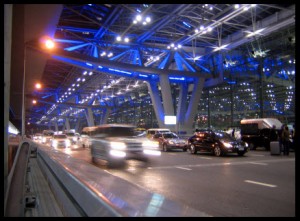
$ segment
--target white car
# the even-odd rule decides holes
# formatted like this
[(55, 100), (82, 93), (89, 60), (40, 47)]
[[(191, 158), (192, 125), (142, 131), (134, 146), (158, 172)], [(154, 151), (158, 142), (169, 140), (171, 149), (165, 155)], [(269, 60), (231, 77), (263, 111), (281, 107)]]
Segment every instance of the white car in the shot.
[(55, 136), (54, 134), (51, 140), (51, 146), (55, 148), (66, 148), (70, 147), (71, 143), (71, 142), (67, 136), (66, 134), (56, 134)]

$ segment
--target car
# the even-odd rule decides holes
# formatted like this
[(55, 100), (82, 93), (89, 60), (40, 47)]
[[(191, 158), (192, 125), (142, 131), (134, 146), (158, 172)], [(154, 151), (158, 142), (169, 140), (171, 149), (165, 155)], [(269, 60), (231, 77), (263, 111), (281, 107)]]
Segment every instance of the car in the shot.
[(159, 143), (156, 141), (152, 141), (145, 137), (140, 137), (136, 136), (135, 131), (135, 126), (127, 124), (105, 124), (97, 126), (83, 128), (82, 133), (85, 134), (87, 140), (86, 142), (90, 148), (92, 158), (92, 162), (97, 164), (100, 160), (105, 161), (108, 167), (121, 167), (125, 164), (126, 160), (133, 159), (142, 161), (147, 162), (151, 155), (159, 156), (161, 153), (159, 149)]
[(42, 135), (42, 143), (44, 144), (48, 144), (51, 140), (54, 134), (54, 131), (52, 130), (43, 130)]
[(155, 140), (157, 140), (159, 143), (160, 149), (165, 152), (172, 149), (180, 149), (184, 151), (187, 151), (187, 141), (186, 139), (182, 139), (176, 134), (172, 132), (167, 132), (163, 133), (158, 133), (154, 135), (152, 139)]
[(233, 137), (227, 133), (223, 131), (203, 130), (198, 130), (198, 131), (194, 133), (194, 135), (189, 138), (188, 139), (188, 145), (187, 147), (190, 152), (190, 153), (195, 154), (199, 151), (211, 152), (212, 153), (216, 156), (220, 156), (225, 155), (229, 153), (236, 153), (240, 156), (242, 156), (247, 152), (249, 151), (248, 145), (245, 141), (237, 140)]
[(72, 144), (76, 144), (78, 140), (78, 136), (74, 133), (76, 132), (69, 131), (65, 131), (64, 134), (66, 134), (68, 138)]
[(146, 130), (146, 134), (147, 138), (151, 139), (154, 135), (158, 133), (162, 133), (171, 132), (171, 130), (167, 128), (151, 128)]
[(51, 146), (55, 148), (66, 148), (70, 147), (71, 143), (69, 139), (66, 134), (54, 134), (51, 140)]

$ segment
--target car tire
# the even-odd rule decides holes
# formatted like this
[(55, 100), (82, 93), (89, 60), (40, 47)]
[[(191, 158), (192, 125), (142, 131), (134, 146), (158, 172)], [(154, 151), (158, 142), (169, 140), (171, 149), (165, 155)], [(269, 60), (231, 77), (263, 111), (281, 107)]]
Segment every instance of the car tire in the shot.
[(214, 155), (218, 157), (222, 155), (222, 151), (220, 147), (219, 146), (215, 146), (214, 151)]
[(163, 144), (163, 151), (166, 152), (168, 151), (167, 145), (165, 144)]
[(256, 146), (252, 143), (249, 143), (249, 146), (250, 150), (256, 150)]
[(190, 150), (191, 154), (196, 154), (197, 152), (197, 151), (194, 145), (192, 144), (191, 143)]

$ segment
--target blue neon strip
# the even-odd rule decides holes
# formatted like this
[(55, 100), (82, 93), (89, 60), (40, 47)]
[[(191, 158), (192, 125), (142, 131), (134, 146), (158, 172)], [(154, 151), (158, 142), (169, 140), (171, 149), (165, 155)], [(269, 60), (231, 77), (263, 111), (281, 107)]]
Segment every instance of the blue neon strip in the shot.
[(186, 80), (185, 77), (169, 77), (170, 80), (178, 80), (182, 81)]
[(108, 68), (108, 70), (112, 71), (126, 74), (130, 75), (133, 73), (125, 71), (116, 69)]
[(70, 47), (66, 48), (63, 49), (67, 51), (71, 51), (87, 46), (91, 44), (89, 43), (84, 43), (86, 44), (82, 44)]
[(97, 57), (99, 57), (98, 54), (98, 50), (96, 46), (93, 46), (93, 50), (94, 48), (93, 53), (93, 57), (99, 58)]

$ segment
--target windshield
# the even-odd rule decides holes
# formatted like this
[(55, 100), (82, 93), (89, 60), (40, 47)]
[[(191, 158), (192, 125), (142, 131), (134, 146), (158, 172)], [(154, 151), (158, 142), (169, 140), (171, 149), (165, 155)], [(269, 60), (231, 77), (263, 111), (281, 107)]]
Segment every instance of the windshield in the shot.
[(122, 136), (120, 137), (127, 136), (134, 136), (136, 135), (134, 129), (135, 128), (129, 127), (111, 127), (109, 128), (108, 128), (104, 131), (103, 132), (109, 136), (112, 137), (118, 137)]
[(75, 133), (66, 133), (67, 136), (75, 136)]
[(230, 141), (235, 140), (232, 136), (225, 132), (215, 132), (216, 137), (220, 138), (218, 139), (226, 140)]
[(164, 136), (164, 138), (178, 138), (178, 136), (176, 134), (172, 133), (166, 133), (162, 136)]

